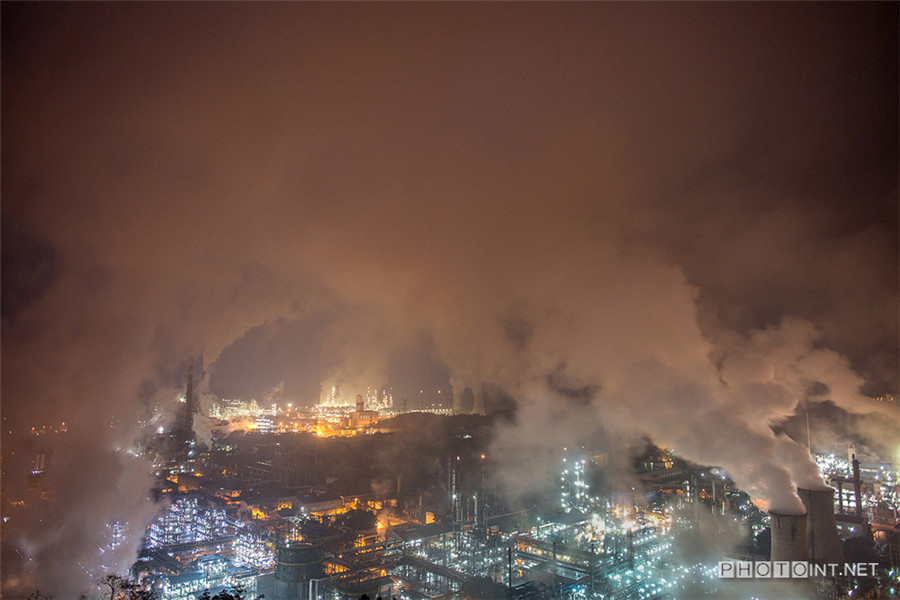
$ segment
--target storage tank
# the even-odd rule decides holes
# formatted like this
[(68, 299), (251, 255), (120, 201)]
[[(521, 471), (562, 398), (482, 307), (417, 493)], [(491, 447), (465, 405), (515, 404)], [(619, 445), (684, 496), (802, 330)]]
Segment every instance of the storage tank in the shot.
[(798, 494), (807, 510), (807, 526), (810, 561), (817, 563), (843, 563), (843, 554), (837, 530), (834, 513), (834, 489), (827, 487), (815, 489), (798, 489)]
[(274, 579), (274, 600), (307, 600), (309, 579), (314, 577), (318, 577), (321, 565), (321, 557), (317, 548), (311, 544), (305, 543), (292, 542), (284, 544), (279, 544), (276, 549)]
[(805, 561), (809, 560), (807, 529), (807, 514), (782, 514), (770, 510), (771, 524), (771, 561)]

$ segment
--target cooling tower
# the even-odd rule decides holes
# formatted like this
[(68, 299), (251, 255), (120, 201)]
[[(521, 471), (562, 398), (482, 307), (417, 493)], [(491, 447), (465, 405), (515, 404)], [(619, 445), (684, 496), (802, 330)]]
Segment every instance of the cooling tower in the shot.
[(809, 489), (799, 488), (798, 494), (807, 510), (808, 549), (811, 561), (817, 563), (843, 563), (843, 554), (837, 531), (834, 513), (834, 492), (833, 488)]
[(471, 414), (476, 415), (484, 415), (486, 414), (484, 406), (484, 398), (483, 394), (478, 393), (474, 395), (474, 400), (472, 412)]
[(454, 393), (452, 397), (452, 410), (453, 414), (463, 414), (464, 411), (463, 406), (463, 399), (462, 394)]
[(770, 511), (771, 523), (771, 561), (809, 561), (807, 531), (807, 514), (793, 515), (782, 514)]

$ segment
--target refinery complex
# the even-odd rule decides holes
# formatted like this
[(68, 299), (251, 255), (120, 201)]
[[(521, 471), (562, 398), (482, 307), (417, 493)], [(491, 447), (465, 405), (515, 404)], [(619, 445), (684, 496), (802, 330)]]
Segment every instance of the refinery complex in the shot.
[[(866, 455), (856, 448), (814, 456), (828, 488), (797, 490), (806, 513), (788, 514), (765, 510), (718, 468), (692, 464), (649, 442), (635, 452), (629, 474), (613, 468), (610, 454), (585, 445), (560, 448), (554, 476), (543, 483), (543, 496), (510, 501), (499, 484), (503, 462), (490, 454), (490, 427), (497, 415), (485, 416), (483, 400), (475, 400), (467, 414), (459, 414), (460, 405), (413, 411), (396, 409), (389, 390), (357, 396), (354, 404), (342, 406), (327, 400), (307, 409), (223, 399), (208, 409), (208, 417), (221, 428), (208, 444), (198, 442), (193, 432), (198, 409), (190, 369), (188, 387), (172, 425), (161, 430), (152, 444), (158, 483), (154, 493), (160, 509), (141, 535), (127, 523), (110, 523), (110, 545), (120, 544), (124, 535), (142, 536), (138, 556), (127, 577), (159, 600), (193, 600), (205, 591), (237, 589), (272, 600), (355, 600), (365, 594), (372, 599), (644, 600), (709, 597), (810, 598), (896, 597), (900, 575), (900, 469), (897, 462)], [(813, 569), (808, 576), (780, 580), (727, 578), (722, 564), (759, 564), (802, 563)], [(817, 571), (815, 565), (869, 564), (869, 571)], [(42, 455), (33, 475), (38, 489), (45, 459)]]
[(0, 600), (900, 600), (900, 2), (0, 2), (3, 124), (0, 310)]
[[(107, 524), (108, 552), (139, 539), (137, 557), (127, 573), (128, 582), (159, 600), (195, 600), (200, 594), (232, 590), (273, 600), (355, 600), (365, 594), (372, 599), (643, 600), (709, 597), (808, 598), (897, 597), (900, 574), (900, 465), (849, 445), (839, 451), (813, 454), (825, 486), (797, 490), (804, 511), (788, 513), (772, 510), (736, 486), (727, 473), (714, 465), (695, 465), (644, 438), (639, 447), (612, 451), (583, 444), (558, 449), (545, 481), (534, 482), (541, 493), (514, 497), (504, 489), (505, 457), (492, 455), (492, 432), (509, 414), (484, 415), (484, 400), (470, 392), (467, 406), (456, 395), (447, 404), (415, 409), (395, 406), (390, 388), (356, 395), (354, 404), (340, 404), (332, 388), (312, 407), (224, 398), (201, 410), (190, 365), (186, 390), (169, 419), (140, 452), (152, 461), (157, 483), (152, 496), (159, 510), (146, 525), (117, 521)], [(728, 577), (740, 565), (806, 564), (810, 573), (781, 580)], [(39, 451), (33, 461), (29, 490), (40, 499), (53, 456)], [(67, 433), (63, 425), (32, 429), (35, 442)], [(209, 441), (200, 441), (195, 433), (201, 420), (214, 426)], [(846, 571), (842, 565), (864, 565), (866, 569)]]

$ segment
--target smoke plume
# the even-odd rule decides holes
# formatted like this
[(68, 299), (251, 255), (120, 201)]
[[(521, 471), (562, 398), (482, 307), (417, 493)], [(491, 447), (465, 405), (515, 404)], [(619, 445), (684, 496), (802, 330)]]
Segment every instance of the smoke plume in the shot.
[[(513, 423), (499, 431), (492, 454), (508, 457), (509, 491), (533, 490), (567, 440), (603, 429), (645, 435), (696, 462), (721, 465), (742, 486), (776, 506), (798, 508), (794, 487), (812, 477), (805, 449), (771, 431), (812, 396), (855, 416), (876, 410), (864, 395), (898, 390), (897, 79), (896, 9), (890, 5), (581, 5), (73, 4), (2, 4), (3, 511), (4, 594), (48, 581), (58, 597), (75, 596), (91, 582), (78, 565), (102, 565), (93, 537), (125, 506), (139, 506), (126, 519), (140, 530), (148, 505), (133, 501), (148, 484), (148, 467), (122, 450), (183, 391), (186, 359), (202, 351), (215, 390), (216, 360), (227, 355), (232, 366), (267, 343), (269, 361), (248, 364), (270, 375), (262, 387), (313, 388), (339, 380), (343, 389), (389, 384), (391, 361), (426, 338), (457, 388), (497, 389), (518, 402)], [(48, 501), (28, 496), (29, 428), (65, 420), (69, 436), (47, 468)]]

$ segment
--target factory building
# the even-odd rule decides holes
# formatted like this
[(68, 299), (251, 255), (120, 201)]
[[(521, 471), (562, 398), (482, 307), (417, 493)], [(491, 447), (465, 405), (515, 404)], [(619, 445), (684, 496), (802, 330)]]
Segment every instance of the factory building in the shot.
[(162, 600), (194, 600), (199, 593), (208, 588), (203, 572), (197, 571), (192, 571), (176, 575), (166, 576), (161, 579), (157, 587)]
[(224, 509), (199, 505), (197, 496), (193, 495), (177, 499), (169, 508), (161, 513), (150, 525), (146, 547), (151, 548), (194, 542), (232, 535), (236, 533), (236, 526), (227, 516)]
[(194, 600), (197, 593), (207, 589), (214, 591), (238, 584), (248, 592), (256, 591), (259, 574), (272, 569), (272, 544), (270, 534), (253, 523), (246, 523), (228, 514), (226, 510), (195, 492), (177, 498), (151, 522), (137, 561), (131, 570), (135, 579), (150, 584), (162, 600)]
[[(160, 600), (196, 600), (197, 595), (209, 589), (212, 595), (224, 589), (234, 587), (241, 587), (247, 594), (252, 595), (256, 594), (257, 588), (258, 572), (251, 569), (227, 566), (227, 561), (218, 557), (210, 560), (203, 564), (196, 564), (197, 569), (178, 574), (160, 577), (153, 586)], [(225, 561), (220, 564), (219, 560)]]
[(362, 395), (357, 395), (356, 400), (356, 410), (348, 414), (348, 425), (350, 429), (358, 430), (368, 427), (377, 423), (379, 418), (379, 413), (375, 410), (367, 410), (365, 402)]

